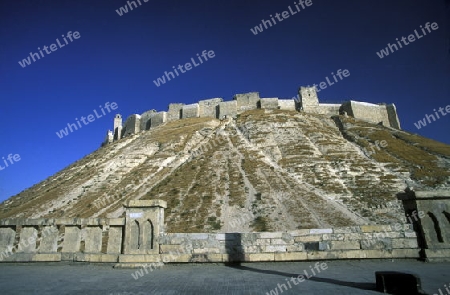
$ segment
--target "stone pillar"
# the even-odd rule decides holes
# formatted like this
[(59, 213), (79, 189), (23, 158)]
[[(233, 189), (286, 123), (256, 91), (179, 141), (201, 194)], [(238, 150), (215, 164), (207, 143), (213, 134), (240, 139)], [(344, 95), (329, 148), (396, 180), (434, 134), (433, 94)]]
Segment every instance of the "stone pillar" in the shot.
[(162, 200), (131, 200), (124, 206), (126, 211), (125, 237), (124, 246), (124, 254), (159, 254), (159, 244), (160, 236), (164, 231), (164, 209), (167, 208), (167, 203)]
[(59, 235), (59, 231), (57, 226), (44, 226), (42, 230), (39, 251), (41, 253), (56, 253), (58, 248), (57, 244), (58, 242)]
[(35, 227), (29, 226), (23, 226), (20, 235), (20, 239), (18, 248), (18, 252), (31, 253), (37, 252), (36, 251), (36, 243), (38, 235), (38, 231)]
[(67, 226), (66, 224), (65, 228), (65, 232), (62, 249), (62, 252), (75, 253), (80, 251), (81, 235), (81, 230), (79, 226)]
[(398, 198), (402, 200), (406, 213), (408, 221), (413, 223), (414, 228), (417, 233), (419, 246), (422, 248), (422, 258), (425, 258), (429, 261), (446, 261), (450, 260), (450, 190), (413, 191), (408, 190), (404, 193), (398, 194)]
[(15, 254), (12, 251), (14, 245), (15, 239), (16, 231), (15, 227), (0, 227), (0, 262), (6, 260), (11, 256)]

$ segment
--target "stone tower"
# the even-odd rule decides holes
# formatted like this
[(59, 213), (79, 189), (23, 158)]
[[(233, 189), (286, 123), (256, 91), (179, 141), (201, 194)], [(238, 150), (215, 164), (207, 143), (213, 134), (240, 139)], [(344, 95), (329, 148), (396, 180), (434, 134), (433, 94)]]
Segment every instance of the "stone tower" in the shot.
[(122, 118), (120, 114), (116, 114), (115, 118), (114, 119), (114, 140), (117, 140), (121, 138), (122, 128)]
[(314, 112), (319, 106), (319, 101), (316, 89), (315, 87), (300, 87), (299, 91), (300, 105), (300, 110), (302, 110), (308, 112)]

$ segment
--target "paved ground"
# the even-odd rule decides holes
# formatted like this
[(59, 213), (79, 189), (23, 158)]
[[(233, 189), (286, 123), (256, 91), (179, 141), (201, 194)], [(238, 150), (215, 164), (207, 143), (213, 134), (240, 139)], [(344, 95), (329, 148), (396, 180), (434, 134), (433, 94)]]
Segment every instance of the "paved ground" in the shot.
[[(372, 260), (368, 261), (326, 261), (327, 269), (322, 270), (319, 265), (320, 272), (306, 281), (287, 284), (286, 280), (293, 276), (297, 276), (306, 270), (309, 277), (313, 274), (309, 266), (314, 267), (314, 262), (267, 263), (249, 263), (236, 267), (212, 264), (202, 264), (168, 265), (148, 273), (136, 280), (132, 276), (137, 269), (113, 269), (112, 265), (92, 264), (67, 264), (63, 263), (47, 264), (0, 264), (0, 294), (120, 294), (125, 295), (140, 294), (267, 294), (318, 294), (322, 295), (333, 294), (381, 294), (373, 291), (375, 280), (374, 272), (381, 270), (403, 271), (418, 274), (421, 278), (424, 290), (430, 294), (448, 295), (443, 284), (450, 285), (450, 263), (424, 263), (412, 260)], [(437, 292), (440, 287), (443, 293)], [(278, 288), (279, 283), (283, 292)]]

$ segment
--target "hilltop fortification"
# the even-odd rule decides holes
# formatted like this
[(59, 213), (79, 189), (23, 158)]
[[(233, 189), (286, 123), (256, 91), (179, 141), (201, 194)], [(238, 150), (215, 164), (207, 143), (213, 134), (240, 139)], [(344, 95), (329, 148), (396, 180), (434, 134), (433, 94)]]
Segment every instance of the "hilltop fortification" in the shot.
[(114, 119), (114, 127), (113, 131), (108, 131), (104, 144), (110, 143), (114, 141), (161, 125), (167, 122), (188, 118), (205, 118), (209, 117), (218, 119), (233, 118), (246, 111), (256, 109), (275, 109), (295, 111), (324, 115), (329, 117), (336, 115), (348, 115), (355, 118), (397, 129), (400, 129), (400, 123), (397, 114), (396, 108), (394, 104), (375, 104), (350, 100), (340, 104), (332, 104), (320, 103), (315, 87), (300, 87), (298, 93), (298, 99), (261, 98), (258, 92), (253, 92), (241, 94), (236, 94), (231, 101), (223, 101), (223, 98), (214, 98), (203, 100), (193, 104), (175, 103), (169, 104), (168, 111), (157, 112), (156, 110), (151, 110), (147, 111), (142, 114), (131, 114), (123, 124), (121, 115), (119, 113)]

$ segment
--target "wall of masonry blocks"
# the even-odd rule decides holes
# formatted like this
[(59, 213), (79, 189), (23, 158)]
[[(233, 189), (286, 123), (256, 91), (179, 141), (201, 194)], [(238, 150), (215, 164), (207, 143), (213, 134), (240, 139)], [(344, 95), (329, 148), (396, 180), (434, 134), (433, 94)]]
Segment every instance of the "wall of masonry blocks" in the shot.
[[(124, 253), (123, 237), (127, 235), (125, 218), (109, 219), (6, 219), (0, 221), (0, 262), (78, 261), (120, 263), (164, 262), (168, 263), (191, 262), (221, 262), (244, 261), (250, 262), (265, 261), (287, 261), (380, 258), (419, 258), (419, 251), (416, 234), (408, 224), (394, 226), (388, 225), (372, 225), (336, 228), (332, 229), (306, 229), (284, 232), (236, 233), (162, 233), (159, 237), (159, 252), (152, 255), (140, 255)], [(47, 234), (42, 234), (50, 227), (57, 229)], [(21, 246), (17, 246), (25, 241), (32, 241)]]
[(221, 262), (244, 261), (250, 262), (265, 261), (280, 261), (350, 259), (379, 258), (419, 258), (419, 251), (416, 234), (409, 224), (398, 224), (396, 229), (389, 225), (372, 225), (348, 227), (329, 229), (304, 229), (286, 232), (232, 233), (209, 234), (205, 233), (168, 233), (161, 238), (160, 253), (171, 257), (170, 262)]
[[(136, 114), (129, 116), (123, 125), (120, 131), (120, 138), (111, 139), (108, 135), (102, 144), (104, 145), (124, 137), (154, 128), (164, 123), (187, 118), (202, 118), (209, 117), (219, 119), (234, 117), (243, 112), (259, 108), (264, 109), (276, 109), (292, 111), (302, 110), (306, 112), (332, 116), (346, 113), (353, 117), (366, 120), (375, 123), (383, 122), (384, 125), (400, 129), (400, 125), (395, 105), (377, 105), (363, 102), (349, 101), (342, 104), (327, 104), (319, 103), (317, 92), (313, 87), (300, 87), (299, 92), (298, 99), (260, 98), (259, 92), (252, 92), (241, 94), (236, 94), (231, 101), (225, 101), (221, 98), (213, 98), (200, 101), (196, 103), (186, 105), (183, 103), (170, 103), (167, 111), (156, 112), (155, 110), (147, 111), (140, 115)], [(119, 125), (122, 125), (121, 118)], [(116, 122), (114, 129), (116, 129)]]

